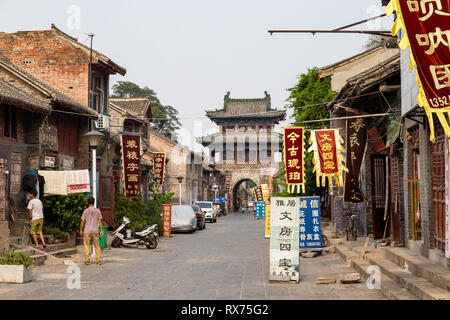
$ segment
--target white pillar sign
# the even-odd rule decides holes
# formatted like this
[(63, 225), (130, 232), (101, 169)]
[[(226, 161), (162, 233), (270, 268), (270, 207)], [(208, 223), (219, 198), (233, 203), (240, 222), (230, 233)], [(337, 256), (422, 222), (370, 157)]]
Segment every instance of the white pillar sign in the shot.
[(272, 197), (270, 203), (271, 203), (270, 226), (270, 268), (269, 281), (292, 281), (299, 282), (299, 225), (300, 199), (297, 197)]

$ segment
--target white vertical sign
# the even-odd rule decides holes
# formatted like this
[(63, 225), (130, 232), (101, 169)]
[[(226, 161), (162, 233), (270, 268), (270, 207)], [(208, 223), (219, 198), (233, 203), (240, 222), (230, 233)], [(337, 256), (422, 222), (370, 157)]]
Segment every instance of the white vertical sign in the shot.
[(270, 257), (269, 280), (276, 281), (292, 281), (299, 282), (299, 226), (300, 198), (296, 197), (272, 197), (270, 203), (271, 203), (270, 224)]

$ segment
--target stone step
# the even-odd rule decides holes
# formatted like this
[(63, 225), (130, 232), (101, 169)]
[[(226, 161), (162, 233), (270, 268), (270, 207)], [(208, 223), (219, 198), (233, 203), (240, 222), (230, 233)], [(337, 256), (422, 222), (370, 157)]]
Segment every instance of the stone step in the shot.
[[(352, 268), (359, 272), (363, 280), (366, 281), (370, 276), (367, 269), (371, 264), (364, 260), (356, 253), (337, 241), (334, 244), (336, 249), (336, 253), (342, 257), (344, 261), (351, 264)], [(380, 290), (388, 299), (395, 300), (420, 300), (417, 297), (401, 287), (385, 274), (381, 273), (380, 278), (381, 276)]]
[(406, 265), (409, 271), (416, 276), (425, 279), (439, 287), (450, 292), (450, 269), (442, 267), (442, 266), (432, 262), (428, 259), (422, 256), (418, 255), (414, 252), (404, 248), (383, 248), (384, 257), (393, 263), (401, 267)]
[[(63, 258), (77, 253), (77, 249), (78, 248), (74, 247), (72, 248), (68, 248), (55, 251), (46, 252), (57, 258)], [(44, 264), (48, 257), (48, 255), (40, 253), (37, 253), (29, 257), (35, 262), (36, 267), (37, 266)]]
[(382, 252), (378, 251), (379, 252), (370, 252), (365, 255), (366, 261), (370, 264), (379, 266), (382, 273), (388, 276), (403, 288), (405, 288), (419, 298), (423, 300), (450, 300), (450, 292), (434, 285), (434, 284), (407, 271), (385, 258), (384, 257)]

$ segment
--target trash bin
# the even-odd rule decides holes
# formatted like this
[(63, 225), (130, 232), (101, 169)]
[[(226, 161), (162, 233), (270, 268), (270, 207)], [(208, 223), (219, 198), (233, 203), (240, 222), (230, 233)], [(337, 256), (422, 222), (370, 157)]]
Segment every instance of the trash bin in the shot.
[[(103, 227), (103, 236), (101, 237), (99, 237), (99, 241), (100, 247), (104, 249), (107, 248), (107, 227)], [(100, 233), (100, 229), (99, 227), (99, 231)]]

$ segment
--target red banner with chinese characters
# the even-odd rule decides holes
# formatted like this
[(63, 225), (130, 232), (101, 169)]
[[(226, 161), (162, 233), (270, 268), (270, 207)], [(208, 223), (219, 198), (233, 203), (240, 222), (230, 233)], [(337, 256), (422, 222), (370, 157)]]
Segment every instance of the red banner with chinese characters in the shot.
[(289, 193), (295, 193), (297, 187), (297, 193), (300, 193), (300, 188), (305, 193), (304, 165), (304, 127), (285, 127), (284, 130), (284, 149), (283, 147), (284, 162), (286, 170), (286, 179)]
[(155, 153), (153, 168), (153, 174), (155, 178), (155, 188), (158, 189), (162, 187), (163, 186), (165, 169), (165, 154), (166, 153), (162, 152)]
[(346, 141), (347, 145), (346, 165), (349, 170), (345, 177), (344, 192), (344, 201), (356, 203), (365, 201), (361, 189), (360, 177), (361, 175), (361, 167), (366, 147), (367, 137), (367, 122), (365, 118), (358, 118), (356, 119), (347, 119), (346, 131), (347, 137)]
[(416, 66), (418, 88), (419, 86), (418, 104), (426, 110), (430, 127), (430, 139), (433, 143), (435, 139), (434, 132), (433, 113), (436, 114), (447, 136), (450, 137), (450, 130), (444, 112), (450, 112), (450, 0), (391, 0), (386, 9), (386, 14), (391, 15), (395, 10), (397, 18), (392, 29), (392, 35), (396, 35), (402, 28), (404, 35), (398, 46), (403, 50), (410, 46), (410, 71)]
[(140, 157), (141, 153), (140, 140), (140, 135), (134, 135), (130, 134), (122, 133), (122, 153), (123, 167), (124, 175), (123, 173), (125, 193), (126, 197), (131, 198), (138, 198), (140, 195), (140, 183), (141, 179), (140, 174)]
[(385, 144), (381, 138), (376, 127), (371, 128), (373, 129), (368, 130), (368, 135), (370, 139), (371, 143), (372, 143), (376, 151), (377, 152), (378, 152), (385, 149), (386, 148)]
[[(314, 166), (314, 170), (316, 173), (316, 185), (324, 187), (326, 184), (326, 178), (328, 178), (331, 187), (333, 176), (335, 179), (339, 187), (343, 185), (342, 171), (348, 171), (344, 164), (345, 160), (341, 152), (346, 152), (342, 146), (343, 140), (340, 136), (337, 129), (325, 129), (323, 130), (312, 130), (310, 140), (311, 146), (308, 150), (308, 152), (314, 152), (313, 162)], [(322, 178), (322, 184), (320, 181)]]
[(163, 231), (163, 236), (166, 237), (170, 237), (171, 235), (171, 205), (167, 204), (164, 204), (163, 207)]

